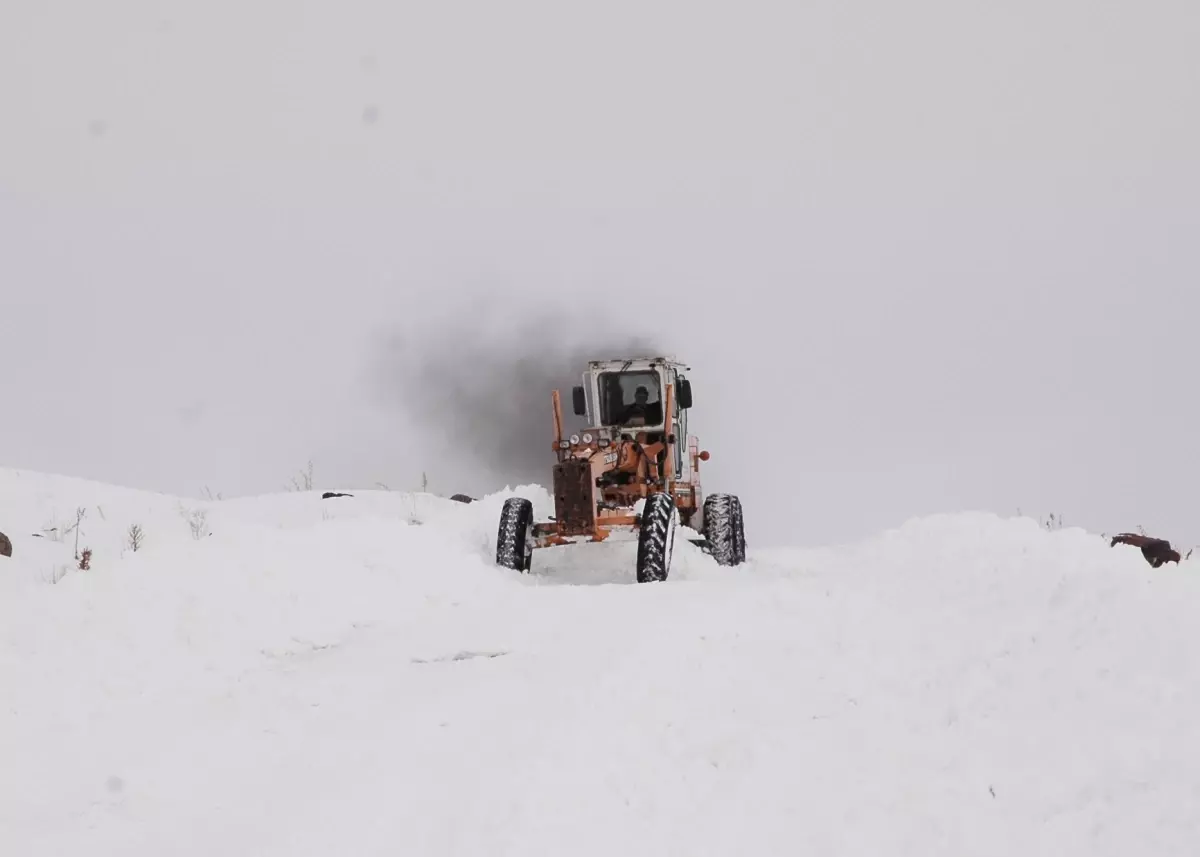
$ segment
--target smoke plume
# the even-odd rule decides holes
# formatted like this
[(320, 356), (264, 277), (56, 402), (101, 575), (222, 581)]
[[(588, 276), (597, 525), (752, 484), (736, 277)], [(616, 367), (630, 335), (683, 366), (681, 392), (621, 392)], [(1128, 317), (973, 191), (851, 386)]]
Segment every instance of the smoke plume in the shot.
[(572, 413), (571, 388), (580, 383), (587, 360), (670, 353), (660, 338), (631, 327), (630, 320), (607, 316), (591, 305), (580, 308), (544, 307), (519, 313), (477, 304), (431, 321), (427, 313), (387, 335), (379, 356), (377, 376), (388, 403), (402, 412), (413, 425), (455, 459), (462, 473), (487, 474), (491, 479), (471, 478), (477, 490), (493, 490), (503, 484), (547, 483), (554, 460), (551, 443), (553, 437), (552, 390), (561, 390), (565, 431), (582, 422)]

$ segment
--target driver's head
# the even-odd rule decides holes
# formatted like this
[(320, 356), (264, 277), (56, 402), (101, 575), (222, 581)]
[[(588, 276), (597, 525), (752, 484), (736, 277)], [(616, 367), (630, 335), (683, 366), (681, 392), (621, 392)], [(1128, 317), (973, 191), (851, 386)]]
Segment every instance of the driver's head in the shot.
[(649, 394), (647, 388), (643, 386), (639, 386), (635, 392), (635, 403), (643, 405), (647, 403)]

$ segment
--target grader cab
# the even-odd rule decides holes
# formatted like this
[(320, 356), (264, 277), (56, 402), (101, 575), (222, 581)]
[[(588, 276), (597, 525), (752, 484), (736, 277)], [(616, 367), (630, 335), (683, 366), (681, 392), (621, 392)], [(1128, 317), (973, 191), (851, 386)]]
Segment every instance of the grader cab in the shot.
[(585, 427), (566, 438), (560, 391), (552, 393), (554, 437), (552, 448), (557, 461), (553, 468), (554, 515), (547, 521), (535, 521), (531, 501), (518, 496), (505, 500), (497, 534), (496, 563), (515, 571), (529, 571), (535, 549), (586, 542), (600, 542), (620, 533), (638, 537), (637, 578), (638, 582), (664, 581), (669, 573), (677, 527), (682, 523), (703, 535), (693, 541), (709, 551), (720, 565), (740, 565), (746, 558), (741, 502), (734, 494), (701, 495), (699, 465), (711, 457), (687, 431), (692, 394), (686, 366), (669, 357), (642, 357), (589, 362), (582, 384), (572, 389), (572, 413), (587, 420)]

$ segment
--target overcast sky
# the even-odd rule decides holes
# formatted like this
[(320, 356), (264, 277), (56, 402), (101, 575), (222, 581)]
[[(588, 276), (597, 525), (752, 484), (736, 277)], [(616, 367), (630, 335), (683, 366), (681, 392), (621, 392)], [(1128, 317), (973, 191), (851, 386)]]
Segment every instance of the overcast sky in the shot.
[(481, 493), (551, 475), (549, 385), (574, 375), (589, 352), (653, 344), (691, 363), (705, 488), (742, 495), (751, 544), (818, 544), (860, 538), (920, 514), (971, 509), (1061, 515), (1098, 531), (1141, 526), (1183, 543), (1200, 543), (1197, 369), (1200, 310), (1200, 5), (1193, 0), (734, 2), (485, 3), (3, 0), (0, 16), (0, 463), (176, 493), (237, 495), (282, 489), (311, 457), (319, 487), (416, 486), (426, 471), (432, 491)]

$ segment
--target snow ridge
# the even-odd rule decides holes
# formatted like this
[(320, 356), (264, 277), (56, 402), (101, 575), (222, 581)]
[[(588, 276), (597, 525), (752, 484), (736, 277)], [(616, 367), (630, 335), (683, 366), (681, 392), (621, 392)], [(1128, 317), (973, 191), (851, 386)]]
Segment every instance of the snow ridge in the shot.
[[(917, 519), (856, 545), (764, 552), (750, 547), (746, 565), (724, 569), (680, 535), (667, 582), (635, 584), (636, 541), (537, 551), (530, 575), (495, 567), (495, 537), (503, 499), (520, 493), (544, 516), (553, 503), (543, 488), (522, 485), (465, 505), (430, 495), (344, 489), (355, 496), (322, 500), (318, 491), (205, 503), (31, 472), (0, 470), (0, 529), (13, 538), (15, 555), (0, 566), (0, 853), (26, 855), (591, 854), (1060, 855), (1195, 854), (1200, 834), (1192, 799), (1200, 786), (1199, 586), (1191, 562), (1152, 571), (1137, 553), (1080, 530), (1045, 531), (1033, 521), (972, 512)], [(91, 571), (74, 569), (74, 534), (59, 541), (42, 531), (85, 507), (79, 543), (94, 549)], [(147, 534), (136, 553), (124, 541), (134, 522)]]

